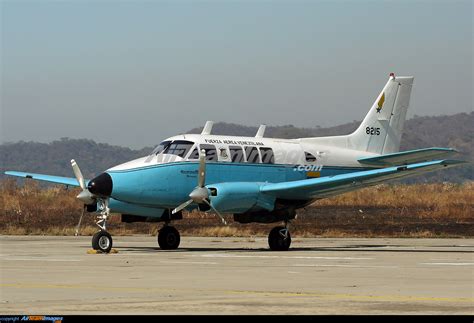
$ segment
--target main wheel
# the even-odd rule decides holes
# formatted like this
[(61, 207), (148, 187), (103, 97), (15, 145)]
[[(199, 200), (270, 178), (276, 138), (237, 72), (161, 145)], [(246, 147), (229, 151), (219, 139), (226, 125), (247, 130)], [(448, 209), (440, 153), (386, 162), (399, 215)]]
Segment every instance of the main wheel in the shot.
[(177, 249), (180, 243), (180, 235), (178, 231), (173, 227), (169, 226), (165, 226), (159, 231), (158, 236), (158, 243), (161, 249), (166, 250), (170, 250)]
[(268, 242), (271, 250), (276, 251), (286, 251), (289, 249), (291, 242), (291, 237), (289, 231), (287, 231), (287, 234), (285, 238), (284, 234), (285, 230), (288, 230), (284, 228), (286, 227), (279, 226), (272, 229), (268, 237)]
[(99, 250), (106, 253), (109, 253), (112, 248), (113, 241), (111, 235), (106, 231), (101, 230), (93, 235), (92, 242), (92, 248), (95, 250)]

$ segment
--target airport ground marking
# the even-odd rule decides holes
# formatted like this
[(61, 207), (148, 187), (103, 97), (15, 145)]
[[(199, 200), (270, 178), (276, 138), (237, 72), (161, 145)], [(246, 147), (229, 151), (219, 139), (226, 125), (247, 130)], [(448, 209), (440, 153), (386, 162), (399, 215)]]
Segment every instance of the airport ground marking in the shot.
[(208, 293), (215, 293), (234, 294), (277, 297), (312, 297), (331, 300), (375, 301), (392, 302), (396, 301), (401, 302), (444, 302), (467, 303), (474, 303), (474, 297), (437, 297), (421, 296), (399, 295), (371, 295), (349, 294), (334, 294), (322, 292), (307, 292), (303, 291), (299, 292), (285, 291), (269, 291), (247, 290), (234, 290), (178, 289), (143, 287), (114, 287), (94, 285), (72, 284), (56, 284), (34, 283), (0, 283), (1, 288), (40, 289), (87, 289), (107, 291), (123, 291), (146, 292), (172, 292), (177, 293), (181, 292)]
[(240, 255), (218, 254), (206, 254), (204, 255), (199, 255), (199, 257), (210, 258), (268, 258), (273, 259), (277, 258), (286, 259), (312, 259), (333, 260), (372, 260), (375, 258), (367, 257), (341, 257), (319, 256), (288, 256), (266, 255)]

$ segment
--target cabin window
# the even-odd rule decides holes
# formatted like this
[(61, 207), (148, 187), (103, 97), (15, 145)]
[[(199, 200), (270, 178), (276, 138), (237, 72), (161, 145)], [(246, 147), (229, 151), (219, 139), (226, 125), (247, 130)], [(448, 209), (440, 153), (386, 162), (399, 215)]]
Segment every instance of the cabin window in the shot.
[(170, 145), (166, 147), (163, 153), (168, 154), (176, 155), (183, 158), (188, 152), (192, 147), (194, 144), (193, 142), (180, 140), (174, 140)]
[(316, 162), (317, 160), (315, 156), (308, 152), (305, 152), (305, 158), (307, 162)]
[(274, 158), (274, 154), (272, 149), (268, 147), (259, 147), (262, 161), (262, 163), (270, 164), (274, 164), (275, 163)]
[(221, 158), (222, 157), (223, 159), (227, 159), (228, 157), (227, 149), (225, 148), (219, 148), (219, 153)]
[(229, 146), (231, 157), (232, 162), (240, 163), (245, 162), (245, 160), (243, 150), (240, 146)]
[(245, 153), (247, 158), (247, 162), (250, 163), (260, 163), (260, 157), (258, 151), (256, 147), (246, 146), (245, 147)]
[(199, 159), (199, 152), (197, 146), (191, 153), (188, 158), (189, 159), (190, 159), (194, 160)]
[(216, 147), (213, 145), (205, 144), (201, 144), (200, 147), (201, 150), (204, 149), (206, 154), (206, 161), (218, 161), (218, 157)]

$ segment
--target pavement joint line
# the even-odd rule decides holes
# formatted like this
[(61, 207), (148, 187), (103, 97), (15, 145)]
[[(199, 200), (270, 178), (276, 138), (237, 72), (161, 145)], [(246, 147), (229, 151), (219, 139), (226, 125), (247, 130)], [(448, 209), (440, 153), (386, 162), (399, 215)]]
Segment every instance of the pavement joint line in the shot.
[(216, 254), (208, 254), (206, 255), (195, 255), (198, 256), (208, 258), (270, 258), (275, 259), (273, 258), (292, 259), (313, 259), (334, 260), (372, 260), (376, 258), (362, 257), (335, 257), (313, 256), (288, 256), (266, 255), (238, 255)]
[(164, 260), (159, 262), (166, 264), (196, 264), (213, 265), (217, 265), (220, 263), (214, 262), (203, 262), (181, 261)]
[(2, 260), (5, 261), (42, 261), (61, 262), (79, 262), (83, 260), (78, 259), (59, 259), (55, 258), (35, 257), (18, 257), (12, 256), (14, 257), (2, 257)]
[(436, 297), (393, 295), (368, 295), (346, 294), (334, 294), (319, 292), (302, 292), (280, 291), (237, 290), (213, 290), (191, 289), (187, 290), (181, 289), (177, 289), (136, 287), (114, 287), (91, 285), (67, 284), (51, 284), (29, 283), (0, 283), (1, 288), (17, 288), (58, 289), (91, 289), (96, 290), (119, 291), (154, 292), (173, 292), (178, 293), (182, 291), (205, 293), (206, 292), (213, 292), (229, 294), (263, 295), (267, 296), (286, 297), (313, 297), (331, 300), (379, 301), (392, 302), (396, 301), (403, 302), (445, 302), (468, 303), (474, 303), (474, 298), (464, 297)]
[(419, 263), (422, 265), (442, 265), (459, 266), (473, 266), (474, 264), (474, 263), (469, 263), (451, 262), (436, 262), (432, 263)]
[(401, 267), (398, 266), (394, 266), (374, 265), (358, 265), (338, 264), (295, 264), (290, 267), (336, 267), (355, 268), (392, 268), (396, 269)]

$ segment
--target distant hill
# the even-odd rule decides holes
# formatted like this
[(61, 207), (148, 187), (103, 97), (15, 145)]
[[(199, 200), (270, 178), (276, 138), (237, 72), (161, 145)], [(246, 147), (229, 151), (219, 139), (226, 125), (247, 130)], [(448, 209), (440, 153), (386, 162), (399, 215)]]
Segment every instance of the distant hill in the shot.
[[(87, 139), (76, 139), (62, 138), (48, 144), (32, 142), (19, 142), (0, 145), (0, 170), (2, 175), (5, 170), (12, 170), (36, 172), (64, 176), (73, 176), (69, 159), (76, 158), (86, 178), (90, 178), (108, 168), (132, 159), (147, 155), (153, 147), (146, 147), (140, 150), (136, 150), (92, 141)], [(406, 150), (429, 147), (453, 147), (462, 153), (453, 157), (474, 162), (474, 112), (445, 116), (423, 117), (416, 116), (406, 122), (404, 134), (402, 138), (401, 150)], [(268, 126), (265, 136), (279, 138), (290, 138), (339, 135), (347, 134), (356, 129), (360, 122), (355, 121), (350, 123), (328, 128), (299, 128), (292, 125), (276, 126)], [(433, 173), (413, 178), (409, 182), (438, 182), (442, 181), (461, 182), (465, 180), (474, 180), (474, 167), (471, 165)], [(213, 133), (231, 135), (254, 136), (257, 130), (257, 126), (251, 127), (221, 122), (214, 124)], [(199, 133), (203, 128), (194, 128), (187, 133)]]
[(135, 150), (128, 148), (101, 143), (86, 139), (77, 139), (61, 138), (61, 139), (50, 143), (24, 142), (11, 143), (0, 145), (0, 163), (1, 175), (6, 170), (14, 170), (48, 174), (62, 176), (73, 177), (70, 160), (74, 158), (78, 163), (85, 178), (92, 178), (97, 174), (108, 168), (135, 158), (147, 155), (152, 151), (151, 147)]

